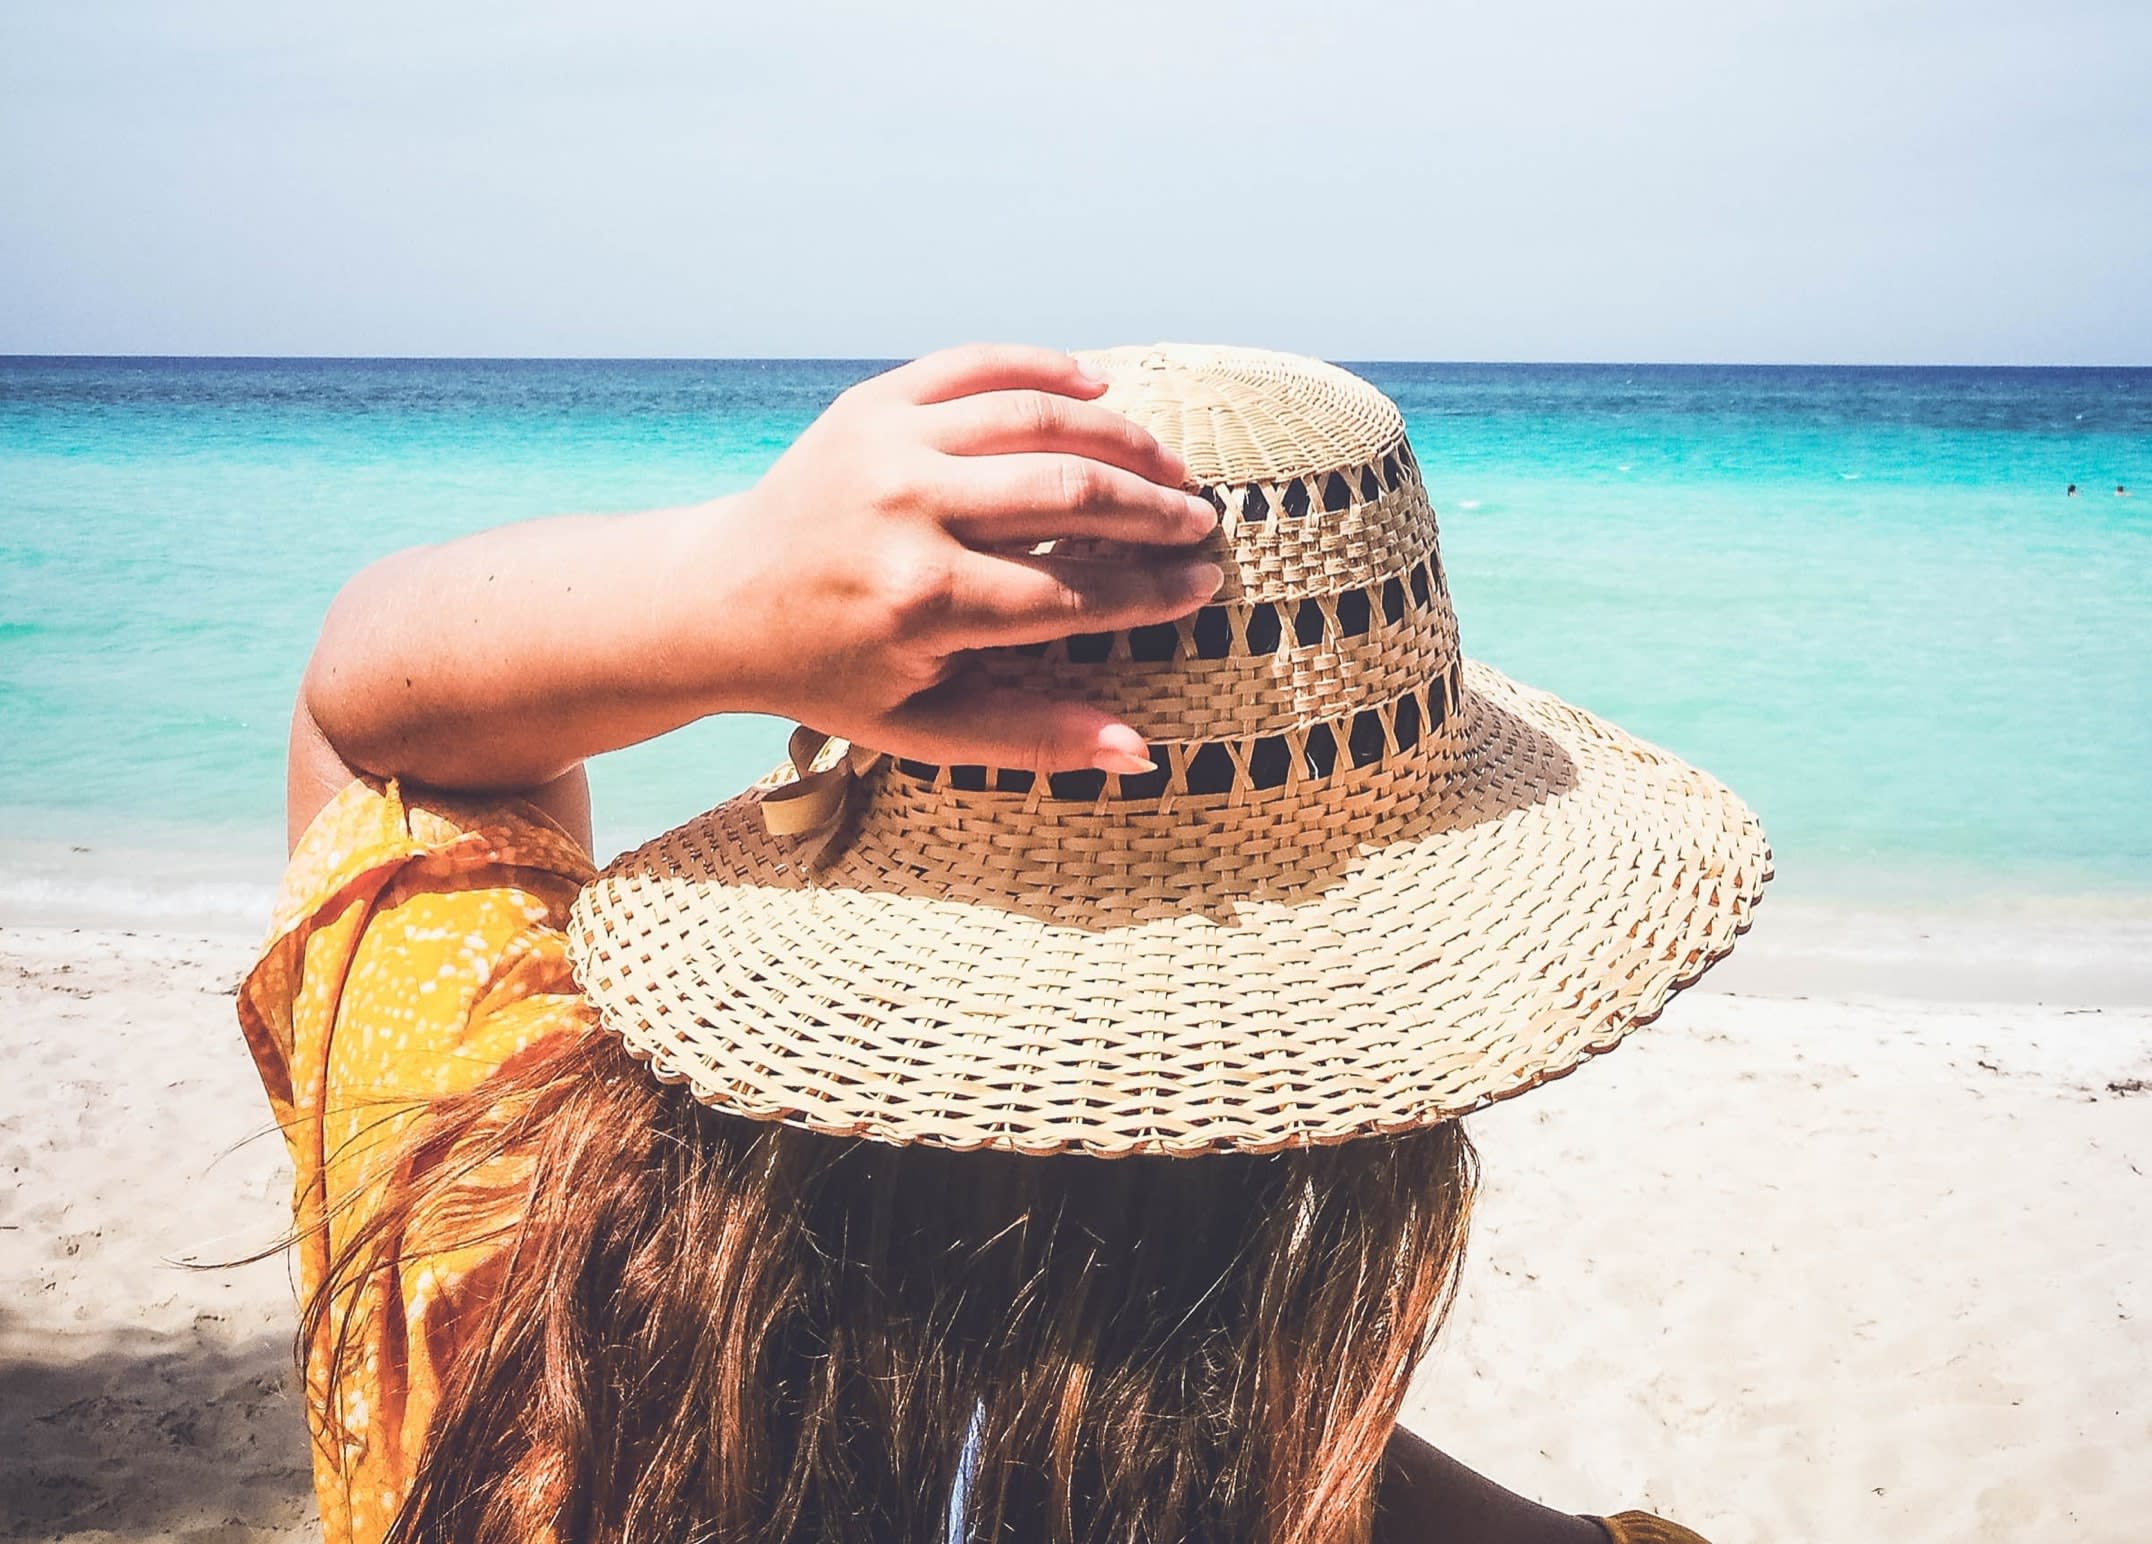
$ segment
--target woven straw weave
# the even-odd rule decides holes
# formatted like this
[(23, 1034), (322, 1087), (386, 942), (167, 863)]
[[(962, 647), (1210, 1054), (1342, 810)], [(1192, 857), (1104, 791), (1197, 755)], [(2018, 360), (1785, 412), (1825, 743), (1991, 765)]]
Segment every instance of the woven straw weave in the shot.
[(1177, 625), (994, 652), (980, 663), (988, 677), (1099, 702), (1150, 737), (1159, 771), (1134, 777), (884, 762), (860, 778), (838, 839), (824, 851), (767, 831), (759, 804), (785, 773), (618, 860), (580, 896), (570, 931), (579, 980), (609, 1026), (659, 1074), (736, 1113), (884, 1140), (1044, 1153), (1261, 1151), (1415, 1128), (1524, 1090), (1612, 1046), (1733, 946), (1770, 870), (1756, 818), (1719, 782), (1602, 721), (1463, 658), (1428, 500), (1394, 405), (1357, 377), (1318, 362), (1252, 351), (1162, 346), (1085, 356), (1113, 382), (1105, 400), (1177, 447), (1223, 518), (1211, 544), (1228, 577), (1219, 601)]

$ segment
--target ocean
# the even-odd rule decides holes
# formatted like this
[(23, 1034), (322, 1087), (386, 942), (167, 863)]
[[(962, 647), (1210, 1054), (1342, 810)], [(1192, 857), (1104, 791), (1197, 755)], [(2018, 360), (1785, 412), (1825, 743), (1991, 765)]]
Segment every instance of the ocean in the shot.
[[(1781, 896), (1891, 903), (2152, 893), (2152, 370), (1378, 364), (1352, 366), (1398, 400), (1429, 483), (1467, 652), (1617, 720), (1719, 774), (1759, 809), (1775, 842)], [(690, 501), (745, 487), (834, 394), (880, 366), (866, 361), (493, 361), (0, 358), (0, 901), (18, 914), (84, 900), (164, 918), (255, 908), (280, 852), (281, 752), (291, 696), (324, 607), (349, 573), (389, 550), (531, 515)], [(626, 845), (731, 793), (778, 757), (784, 725), (727, 719), (606, 758), (593, 769), (601, 849)]]

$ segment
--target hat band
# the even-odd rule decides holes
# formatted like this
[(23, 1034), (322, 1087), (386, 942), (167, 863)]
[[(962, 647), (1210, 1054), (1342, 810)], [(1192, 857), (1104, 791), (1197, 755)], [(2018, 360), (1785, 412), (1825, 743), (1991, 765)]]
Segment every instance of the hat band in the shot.
[(1357, 502), (1372, 503), (1384, 493), (1419, 479), (1418, 465), (1402, 432), (1375, 460), (1276, 481), (1254, 481), (1237, 489), (1223, 485), (1203, 485), (1196, 490), (1222, 514), (1233, 508), (1242, 524), (1261, 524), (1273, 518), (1300, 519), (1313, 512), (1340, 514)]
[(1158, 801), (1171, 796), (1213, 796), (1323, 782), (1344, 771), (1360, 769), (1408, 752), (1449, 729), (1463, 702), (1462, 663), (1453, 661), (1445, 670), (1392, 699), (1272, 734), (1157, 745), (1165, 763), (1148, 773), (1115, 775), (1086, 769), (1039, 776), (1029, 771), (972, 765), (939, 765), (908, 759), (892, 760), (891, 771), (930, 788), (1017, 796), (1024, 800), (1085, 804)]
[(1365, 636), (1373, 629), (1406, 623), (1409, 613), (1429, 611), (1438, 595), (1446, 595), (1446, 574), (1431, 538), (1424, 552), (1411, 563), (1379, 579), (1324, 594), (1310, 594), (1291, 600), (1212, 604), (1183, 619), (1112, 633), (1080, 634), (1040, 643), (1006, 646), (994, 652), (998, 658), (1035, 660), (1048, 665), (1160, 664), (1270, 656), (1296, 649), (1314, 649)]

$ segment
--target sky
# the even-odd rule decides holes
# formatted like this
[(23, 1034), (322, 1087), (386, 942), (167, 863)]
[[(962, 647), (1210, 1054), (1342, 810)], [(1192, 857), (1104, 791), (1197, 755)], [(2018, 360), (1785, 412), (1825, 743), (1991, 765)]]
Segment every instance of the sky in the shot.
[(2152, 4), (2144, 0), (1409, 0), (1226, 4), (1218, 0), (913, 0), (879, 5), (390, 0), (350, 7), (250, 0), (10, 0), (0, 11), (0, 353), (897, 357), (976, 337), (1083, 346), (1168, 337), (1251, 343), (1350, 359), (2152, 364)]

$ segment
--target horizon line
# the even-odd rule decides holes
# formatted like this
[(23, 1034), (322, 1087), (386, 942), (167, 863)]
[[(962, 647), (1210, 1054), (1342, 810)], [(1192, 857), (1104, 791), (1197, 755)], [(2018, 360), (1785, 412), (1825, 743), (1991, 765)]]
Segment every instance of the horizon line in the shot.
[[(0, 361), (178, 361), (252, 363), (410, 363), (531, 364), (590, 363), (637, 364), (747, 364), (802, 363), (897, 365), (920, 355), (780, 354), (353, 354), (343, 353), (47, 352), (0, 350)], [(2149, 370), (2152, 363), (2096, 362), (2001, 363), (1978, 361), (1615, 359), (1562, 359), (1431, 358), (1318, 355), (1337, 364), (1528, 368), (1834, 369), (1911, 370)]]

